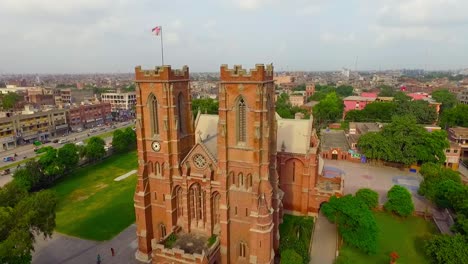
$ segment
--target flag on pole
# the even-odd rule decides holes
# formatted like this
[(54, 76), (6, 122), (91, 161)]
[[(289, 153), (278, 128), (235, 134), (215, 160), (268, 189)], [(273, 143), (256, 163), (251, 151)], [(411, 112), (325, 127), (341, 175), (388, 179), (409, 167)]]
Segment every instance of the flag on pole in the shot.
[(161, 32), (161, 26), (157, 26), (153, 28), (152, 31), (156, 36), (159, 36)]

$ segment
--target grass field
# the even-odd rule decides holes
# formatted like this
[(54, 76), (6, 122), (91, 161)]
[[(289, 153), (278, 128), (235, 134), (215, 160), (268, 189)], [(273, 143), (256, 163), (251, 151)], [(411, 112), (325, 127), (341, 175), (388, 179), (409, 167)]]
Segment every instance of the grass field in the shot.
[(413, 217), (403, 218), (397, 217), (385, 212), (374, 212), (379, 230), (379, 234), (377, 254), (373, 255), (367, 255), (350, 246), (345, 245), (341, 248), (339, 257), (337, 263), (389, 263), (390, 259), (389, 255), (392, 251), (396, 251), (400, 257), (397, 261), (398, 264), (429, 263), (423, 251), (424, 240), (433, 234), (438, 232), (434, 224), (418, 217)]
[(56, 191), (59, 199), (56, 216), (56, 231), (69, 235), (92, 240), (106, 240), (110, 239), (122, 231), (135, 221), (133, 202), (133, 196), (136, 184), (136, 176), (134, 175), (118, 182), (114, 181), (115, 178), (137, 168), (137, 160), (136, 151), (115, 155), (97, 164), (78, 169), (73, 173), (65, 178), (61, 179), (52, 189)]

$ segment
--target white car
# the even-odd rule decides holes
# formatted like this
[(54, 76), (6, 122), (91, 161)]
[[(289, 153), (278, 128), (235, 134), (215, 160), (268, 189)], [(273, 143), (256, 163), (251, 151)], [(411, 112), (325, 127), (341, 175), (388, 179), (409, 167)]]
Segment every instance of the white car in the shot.
[(69, 142), (69, 139), (61, 139), (57, 142), (60, 144), (65, 144)]

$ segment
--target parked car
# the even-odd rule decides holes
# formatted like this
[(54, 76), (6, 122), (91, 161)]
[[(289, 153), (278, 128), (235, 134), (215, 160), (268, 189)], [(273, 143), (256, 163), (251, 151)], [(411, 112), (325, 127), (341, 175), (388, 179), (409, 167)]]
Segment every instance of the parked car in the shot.
[(75, 145), (78, 146), (84, 146), (84, 142), (80, 141), (81, 142), (76, 142)]
[(2, 175), (7, 175), (11, 173), (10, 169), (6, 169), (2, 171), (1, 174)]
[(76, 132), (82, 132), (83, 130), (83, 128), (78, 128), (77, 127)]
[(42, 140), (43, 145), (44, 144), (52, 142), (48, 139), (46, 139)]
[(59, 141), (59, 139), (55, 139), (51, 142), (56, 143), (60, 142)]
[(15, 161), (15, 157), (11, 156), (7, 156), (9, 157), (4, 157), (3, 160), (5, 162)]

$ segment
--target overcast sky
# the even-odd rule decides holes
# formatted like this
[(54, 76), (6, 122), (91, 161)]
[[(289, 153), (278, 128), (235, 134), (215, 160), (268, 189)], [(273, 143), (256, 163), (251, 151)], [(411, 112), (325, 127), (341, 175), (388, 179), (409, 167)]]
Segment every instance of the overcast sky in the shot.
[(193, 72), (207, 71), (218, 71), (221, 64), (242, 64), (250, 69), (256, 63), (274, 63), (276, 70), (338, 70), (344, 67), (361, 70), (375, 69), (422, 68), (430, 70), (468, 68), (468, 0), (197, 0), (0, 0), (0, 73), (132, 72), (135, 65), (141, 65), (146, 68), (161, 64), (160, 38), (151, 34), (151, 28), (160, 24), (163, 28), (165, 63), (178, 67), (187, 64)]

